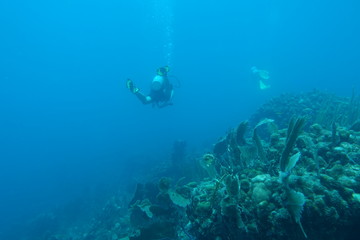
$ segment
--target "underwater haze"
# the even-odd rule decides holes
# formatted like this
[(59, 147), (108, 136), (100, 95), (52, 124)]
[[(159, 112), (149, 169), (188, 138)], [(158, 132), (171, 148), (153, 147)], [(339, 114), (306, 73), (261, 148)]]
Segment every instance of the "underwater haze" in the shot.
[[(360, 2), (353, 0), (334, 1), (316, 0), (251, 0), (242, 1), (146, 0), (86, 0), (13, 0), (0, 2), (0, 207), (0, 239), (10, 239), (9, 231), (14, 231), (39, 214), (66, 203), (94, 189), (118, 187), (126, 189), (127, 185), (137, 181), (134, 174), (169, 158), (175, 141), (179, 139), (186, 141), (189, 151), (204, 152), (212, 148), (212, 144), (230, 128), (247, 119), (264, 102), (283, 93), (299, 93), (318, 89), (349, 97), (354, 89), (359, 90), (360, 48)], [(148, 93), (157, 68), (166, 65), (170, 66), (169, 79), (175, 86), (173, 105), (162, 109), (142, 104), (126, 87), (126, 79), (131, 78), (143, 93)], [(252, 66), (268, 71), (270, 88), (261, 90), (251, 71)]]

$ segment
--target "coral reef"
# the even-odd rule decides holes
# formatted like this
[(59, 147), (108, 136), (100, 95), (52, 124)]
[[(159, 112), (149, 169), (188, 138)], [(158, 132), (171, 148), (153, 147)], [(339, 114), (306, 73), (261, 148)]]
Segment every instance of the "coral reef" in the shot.
[[(146, 183), (139, 183), (129, 203), (127, 212), (120, 211), (116, 199), (109, 201), (87, 231), (71, 239), (151, 240), (180, 239), (215, 240), (256, 239), (270, 240), (306, 239), (350, 240), (357, 239), (360, 233), (360, 132), (357, 126), (359, 114), (359, 99), (355, 96), (349, 99), (315, 91), (310, 93), (295, 95), (286, 94), (272, 100), (263, 106), (247, 121), (241, 122), (238, 127), (231, 130), (214, 145), (213, 151), (204, 153), (194, 161), (181, 160), (183, 169), (203, 169), (202, 178), (188, 176), (176, 179), (170, 174), (159, 173)], [(175, 144), (177, 158), (172, 156), (172, 161), (185, 158), (183, 141)], [(54, 235), (52, 239), (63, 239)]]
[(289, 119), (294, 116), (305, 116), (308, 120), (308, 124), (317, 123), (328, 129), (330, 129), (333, 122), (338, 122), (341, 126), (350, 127), (358, 121), (360, 116), (360, 96), (353, 91), (351, 98), (337, 96), (337, 95), (315, 90), (311, 92), (299, 94), (283, 94), (280, 96), (272, 98), (271, 100), (259, 108), (256, 112), (250, 119), (251, 123), (256, 124), (265, 117), (274, 120), (279, 128), (284, 128), (287, 126)]

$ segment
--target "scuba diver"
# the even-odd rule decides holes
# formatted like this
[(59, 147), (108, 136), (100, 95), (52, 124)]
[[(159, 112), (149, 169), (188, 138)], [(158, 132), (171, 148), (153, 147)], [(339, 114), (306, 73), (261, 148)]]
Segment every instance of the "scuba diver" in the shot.
[(261, 70), (254, 66), (251, 69), (251, 71), (257, 81), (259, 81), (259, 87), (262, 91), (263, 90), (270, 88), (270, 84), (268, 84), (268, 81), (270, 77), (269, 72), (265, 70)]
[(153, 107), (157, 107), (161, 108), (172, 105), (174, 104), (171, 102), (173, 95), (173, 85), (169, 81), (168, 77), (169, 67), (165, 66), (157, 69), (157, 73), (153, 80), (152, 80), (150, 93), (147, 96), (140, 92), (140, 89), (135, 86), (132, 80), (127, 79), (126, 86), (132, 93), (136, 95), (139, 100), (144, 104), (152, 103)]

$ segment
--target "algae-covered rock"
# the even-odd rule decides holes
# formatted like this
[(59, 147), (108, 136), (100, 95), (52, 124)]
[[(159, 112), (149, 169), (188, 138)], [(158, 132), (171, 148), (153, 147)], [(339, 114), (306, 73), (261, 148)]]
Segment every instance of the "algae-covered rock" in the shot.
[(240, 182), (240, 187), (241, 185), (240, 189), (246, 193), (250, 190), (251, 185), (250, 181), (246, 179), (242, 179)]
[(171, 179), (166, 177), (164, 177), (160, 179), (158, 185), (158, 186), (160, 190), (160, 191), (165, 192), (166, 192), (170, 189), (171, 183)]
[(210, 202), (206, 201), (202, 201), (198, 203), (195, 210), (197, 215), (200, 217), (206, 217), (210, 215), (212, 211), (211, 205)]
[(270, 175), (268, 174), (262, 174), (258, 175), (252, 178), (251, 181), (253, 183), (265, 182), (266, 180), (270, 179)]
[(360, 194), (357, 193), (353, 193), (352, 198), (353, 196), (353, 200), (360, 203)]
[(252, 194), (252, 199), (255, 203), (259, 203), (263, 201), (268, 201), (271, 195), (271, 191), (269, 191), (266, 187), (264, 183), (257, 183), (256, 185), (255, 183)]
[(314, 137), (319, 137), (322, 133), (323, 129), (321, 125), (317, 123), (313, 124), (310, 127), (310, 133), (312, 133), (316, 136)]
[(190, 199), (184, 197), (180, 194), (175, 191), (170, 191), (169, 194), (171, 201), (176, 205), (177, 205), (181, 207), (185, 207), (190, 204)]
[(239, 179), (237, 175), (227, 175), (224, 179), (224, 181), (228, 195), (234, 198), (238, 198), (240, 191), (240, 186)]

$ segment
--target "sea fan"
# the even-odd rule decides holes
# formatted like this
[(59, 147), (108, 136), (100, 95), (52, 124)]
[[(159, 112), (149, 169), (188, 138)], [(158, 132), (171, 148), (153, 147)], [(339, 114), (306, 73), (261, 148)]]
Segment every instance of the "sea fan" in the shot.
[(285, 148), (282, 153), (282, 155), (280, 161), (280, 171), (284, 172), (287, 170), (285, 170), (287, 166), (289, 163), (290, 158), (290, 154), (294, 147), (295, 143), (295, 142), (301, 131), (305, 123), (305, 119), (306, 118), (302, 117), (297, 119), (293, 118), (291, 120), (288, 129), (286, 143)]
[(303, 228), (300, 220), (302, 211), (303, 211), (303, 207), (306, 201), (305, 196), (300, 192), (295, 191), (291, 189), (290, 188), (287, 192), (287, 208), (290, 213), (294, 219), (296, 223), (298, 223), (306, 239), (307, 237), (307, 236)]

